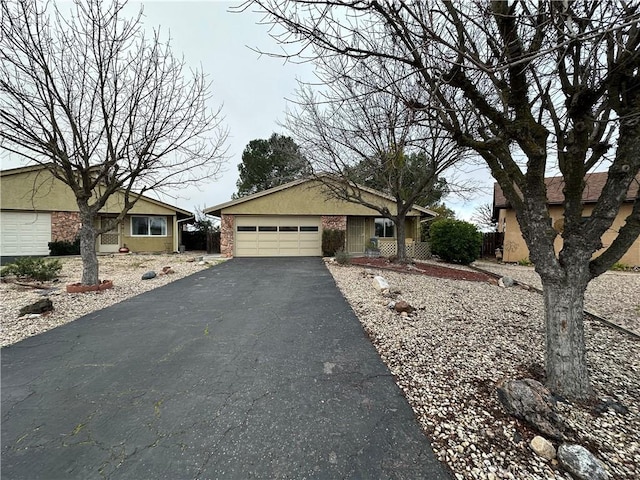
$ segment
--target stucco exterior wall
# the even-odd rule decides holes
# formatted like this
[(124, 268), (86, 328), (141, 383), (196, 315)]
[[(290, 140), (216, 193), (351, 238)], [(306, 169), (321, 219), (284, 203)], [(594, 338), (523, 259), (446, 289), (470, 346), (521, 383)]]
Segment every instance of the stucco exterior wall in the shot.
[[(0, 176), (0, 204), (3, 210), (64, 211), (77, 211), (77, 205), (72, 190), (64, 183), (52, 177), (48, 171), (40, 170)], [(133, 214), (145, 214), (168, 215), (175, 214), (175, 210), (147, 201), (142, 197), (130, 211)], [(104, 208), (99, 211), (102, 213), (118, 213), (122, 210), (124, 196), (121, 192), (117, 192), (109, 200)]]
[(234, 234), (235, 216), (227, 214), (223, 214), (221, 220), (221, 236), (220, 243), (221, 255), (225, 257), (229, 258), (233, 256), (234, 246)]
[[(361, 205), (335, 199), (326, 190), (320, 182), (306, 182), (286, 189), (224, 208), (222, 214), (269, 215), (324, 215), (331, 216), (335, 215), (342, 216), (379, 216), (379, 212)], [(396, 209), (395, 203), (364, 191), (363, 196), (369, 203), (384, 205), (393, 213)], [(410, 215), (421, 215), (417, 210), (411, 210)]]
[[(70, 188), (62, 182), (56, 179), (45, 169), (20, 171), (4, 171), (0, 176), (0, 206), (3, 211), (30, 211), (51, 212), (52, 240), (74, 240), (81, 226), (76, 200)], [(144, 252), (169, 252), (178, 250), (179, 233), (177, 226), (177, 212), (186, 216), (187, 212), (144, 197), (138, 200), (118, 229), (120, 246), (126, 245), (131, 251)], [(130, 215), (161, 216), (167, 219), (167, 236), (131, 236)], [(109, 199), (104, 208), (99, 211), (100, 215), (118, 214), (122, 211), (124, 204), (124, 195), (120, 192), (116, 192)], [(100, 228), (100, 222), (98, 218), (95, 225)], [(100, 239), (96, 241), (98, 248)]]
[[(135, 236), (131, 235), (131, 216), (126, 216), (124, 220), (117, 226), (117, 232), (119, 236), (119, 247), (126, 246), (130, 251), (135, 253), (150, 252), (156, 252), (169, 253), (177, 251), (177, 240), (174, 236), (174, 232), (177, 234), (175, 226), (175, 216), (165, 216), (167, 224), (167, 236)], [(100, 247), (100, 234), (96, 239), (96, 251), (103, 251)], [(95, 222), (96, 229), (101, 227), (101, 220), (99, 217)]]
[(174, 224), (172, 216), (165, 216), (167, 224), (167, 236), (131, 236), (131, 216), (127, 216), (121, 226), (121, 244), (125, 245), (133, 252), (171, 252), (175, 250), (173, 237), (174, 233)]
[[(499, 216), (498, 228), (505, 233), (504, 242), (503, 262), (515, 262), (529, 257), (529, 251), (524, 240), (515, 215), (515, 211), (511, 209), (500, 209)], [(626, 219), (631, 212), (632, 208), (632, 204), (628, 203), (623, 205), (611, 228), (603, 235), (602, 239), (603, 249), (596, 252), (594, 256), (596, 256), (609, 246), (617, 236), (617, 232), (624, 224)], [(636, 239), (632, 246), (620, 260), (620, 262), (631, 266), (640, 266), (640, 239)], [(563, 210), (561, 206), (552, 205), (549, 209), (553, 225), (557, 225), (558, 220), (562, 219)], [(556, 252), (560, 251), (563, 244), (562, 238), (559, 233), (554, 242)], [(590, 216), (593, 210), (593, 205), (585, 205), (583, 209), (583, 216)]]

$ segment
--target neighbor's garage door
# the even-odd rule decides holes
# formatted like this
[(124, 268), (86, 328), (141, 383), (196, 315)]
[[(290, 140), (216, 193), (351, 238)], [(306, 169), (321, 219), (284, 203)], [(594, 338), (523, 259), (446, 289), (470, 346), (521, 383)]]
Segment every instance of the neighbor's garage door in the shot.
[(48, 243), (51, 242), (51, 217), (50, 213), (17, 212), (11, 212), (5, 211), (0, 213), (0, 256), (9, 256), (49, 255)]
[(296, 256), (321, 256), (321, 217), (309, 216), (236, 216), (235, 249), (235, 256), (240, 257)]

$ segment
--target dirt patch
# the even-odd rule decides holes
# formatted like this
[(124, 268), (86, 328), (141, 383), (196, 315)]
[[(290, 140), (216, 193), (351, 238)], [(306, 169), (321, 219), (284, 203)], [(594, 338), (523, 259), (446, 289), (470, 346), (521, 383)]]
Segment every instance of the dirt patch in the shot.
[(351, 259), (351, 264), (390, 270), (402, 273), (408, 273), (426, 275), (434, 277), (457, 280), (462, 280), (480, 282), (488, 282), (493, 284), (497, 283), (495, 278), (484, 273), (453, 268), (425, 263), (402, 264), (394, 263), (383, 257), (374, 258), (366, 257), (356, 257)]

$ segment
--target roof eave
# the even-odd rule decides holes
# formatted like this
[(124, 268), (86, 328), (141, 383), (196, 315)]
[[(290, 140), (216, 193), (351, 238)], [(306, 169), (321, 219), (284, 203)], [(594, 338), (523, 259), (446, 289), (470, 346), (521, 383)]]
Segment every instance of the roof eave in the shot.
[[(193, 212), (188, 211), (153, 198), (134, 192), (133, 192), (138, 198), (167, 209), (174, 210), (177, 216), (179, 214), (185, 217), (193, 216)], [(47, 169), (47, 164), (38, 164), (36, 165), (32, 165), (3, 170), (0, 170), (0, 176), (6, 176), (40, 170)]]
[[(224, 209), (249, 201), (265, 196), (308, 182), (318, 179), (315, 177), (309, 177), (300, 179), (250, 195), (236, 199), (204, 209), (202, 213), (220, 218)], [(356, 184), (357, 188), (390, 201), (394, 201), (393, 197), (368, 187)], [(411, 207), (422, 215), (426, 215), (436, 217), (436, 213), (424, 207), (417, 205)]]

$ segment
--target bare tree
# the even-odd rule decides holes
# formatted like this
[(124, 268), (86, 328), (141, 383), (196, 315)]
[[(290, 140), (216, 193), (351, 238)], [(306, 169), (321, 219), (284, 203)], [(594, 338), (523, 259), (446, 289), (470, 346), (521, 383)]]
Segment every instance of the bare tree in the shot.
[(488, 229), (492, 231), (496, 231), (497, 227), (497, 221), (494, 217), (492, 204), (486, 203), (487, 204), (482, 204), (476, 207), (472, 216), (471, 219), (476, 225), (483, 229)]
[[(407, 214), (414, 205), (428, 197), (430, 192), (440, 192), (444, 188), (440, 176), (462, 158), (462, 151), (425, 110), (418, 111), (407, 108), (405, 100), (399, 96), (380, 89), (372, 92), (371, 86), (361, 80), (368, 73), (355, 68), (346, 73), (339, 59), (328, 59), (317, 64), (316, 72), (325, 87), (318, 92), (308, 85), (300, 87), (298, 98), (299, 110), (288, 114), (286, 125), (311, 162), (316, 175), (333, 197), (365, 206), (379, 212), (381, 216), (394, 222), (397, 247), (397, 262), (407, 262), (405, 221)], [(387, 202), (377, 201), (361, 189), (361, 185), (373, 186), (393, 198), (396, 208), (389, 209)], [(378, 67), (380, 75), (390, 75), (385, 66), (379, 63)]]
[[(585, 399), (592, 394), (586, 359), (583, 320), (584, 293), (590, 280), (601, 274), (624, 254), (640, 233), (640, 203), (638, 199), (615, 240), (595, 258), (591, 257), (602, 248), (601, 236), (610, 228), (640, 167), (640, 5), (636, 2), (602, 2), (598, 0), (551, 2), (527, 2), (502, 0), (467, 2), (412, 2), (282, 1), (256, 0), (245, 3), (266, 11), (265, 22), (274, 24), (273, 36), (283, 45), (285, 56), (314, 60), (337, 56), (348, 66), (384, 60), (388, 65), (400, 65), (422, 90), (407, 106), (418, 110), (438, 104), (440, 122), (461, 146), (471, 148), (485, 161), (516, 213), (532, 261), (543, 282), (545, 309), (547, 386), (568, 398)], [(544, 177), (556, 167), (564, 178), (564, 214), (563, 247), (557, 255), (553, 243), (558, 234), (551, 226)], [(591, 216), (583, 220), (582, 196), (587, 172), (607, 168), (608, 178)]]
[[(83, 264), (82, 284), (98, 284), (98, 265), (95, 247), (96, 236), (113, 228), (135, 204), (141, 194), (196, 183), (217, 173), (223, 163), (226, 132), (222, 127), (220, 111), (209, 111), (210, 85), (201, 71), (185, 71), (184, 62), (172, 54), (169, 43), (163, 42), (157, 30), (149, 37), (142, 32), (141, 13), (129, 19), (123, 14), (124, 2), (76, 1), (70, 12), (61, 12), (55, 3), (44, 4), (35, 0), (2, 1), (0, 36), (0, 139), (2, 148), (33, 163), (43, 165), (57, 179), (68, 185), (74, 192), (82, 224), (79, 234)], [(114, 221), (99, 228), (94, 224), (98, 214), (112, 194), (122, 192), (125, 201), (122, 210)]]

